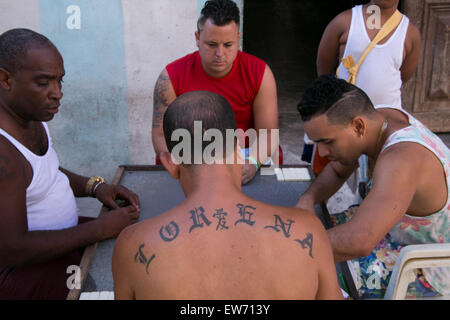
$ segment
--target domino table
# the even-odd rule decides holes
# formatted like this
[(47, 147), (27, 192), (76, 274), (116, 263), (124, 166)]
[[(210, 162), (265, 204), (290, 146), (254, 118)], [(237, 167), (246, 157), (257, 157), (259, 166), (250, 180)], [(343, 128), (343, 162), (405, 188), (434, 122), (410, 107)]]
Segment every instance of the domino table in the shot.
[[(147, 219), (162, 213), (182, 202), (186, 198), (177, 180), (173, 179), (163, 167), (152, 165), (130, 166), (123, 165), (118, 167), (112, 183), (124, 185), (140, 197), (141, 210), (139, 221)], [(254, 179), (242, 187), (243, 193), (252, 198), (274, 205), (291, 207), (295, 205), (299, 196), (306, 191), (311, 182), (308, 178), (306, 171), (313, 177), (313, 174), (309, 167), (294, 165), (285, 165), (280, 168), (285, 171), (286, 178), (284, 181), (279, 172), (267, 175), (263, 175), (258, 172)], [(111, 262), (115, 239), (110, 239), (88, 246), (85, 250), (80, 264), (81, 274), (81, 288), (72, 289), (69, 293), (67, 300), (78, 300), (81, 293), (96, 292), (113, 292), (113, 280), (111, 268)], [(335, 264), (338, 275), (342, 274), (352, 298), (357, 298), (357, 293), (346, 263)], [(328, 211), (325, 204), (315, 206), (317, 215), (327, 229), (330, 225), (330, 221)], [(100, 215), (107, 211), (107, 207), (102, 207)], [(295, 170), (284, 170), (295, 168)]]

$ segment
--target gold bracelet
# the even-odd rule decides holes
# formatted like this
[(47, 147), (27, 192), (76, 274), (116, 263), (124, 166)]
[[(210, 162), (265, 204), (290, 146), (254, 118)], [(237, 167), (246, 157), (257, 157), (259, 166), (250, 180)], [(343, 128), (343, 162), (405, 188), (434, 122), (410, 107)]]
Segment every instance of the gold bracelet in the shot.
[(99, 182), (101, 183), (105, 183), (105, 179), (103, 177), (99, 176), (91, 176), (88, 180), (86, 184), (85, 191), (87, 195), (93, 196), (93, 190), (92, 190), (95, 183)]

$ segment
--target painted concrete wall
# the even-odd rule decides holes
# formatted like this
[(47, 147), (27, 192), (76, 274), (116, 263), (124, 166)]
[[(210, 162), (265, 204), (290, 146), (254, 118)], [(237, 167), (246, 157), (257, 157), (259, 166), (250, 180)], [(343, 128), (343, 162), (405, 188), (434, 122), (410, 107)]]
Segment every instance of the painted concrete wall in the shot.
[[(155, 157), (151, 141), (151, 131), (154, 85), (159, 74), (166, 64), (186, 54), (196, 50), (194, 34), (198, 15), (206, 0), (0, 0), (0, 32), (17, 27), (26, 27), (46, 35), (58, 48), (64, 59), (66, 74), (63, 85), (63, 97), (60, 111), (49, 124), (55, 147), (63, 167), (83, 175), (101, 175), (108, 179), (112, 178), (119, 164), (153, 164)], [(235, 0), (242, 11), (243, 0)]]

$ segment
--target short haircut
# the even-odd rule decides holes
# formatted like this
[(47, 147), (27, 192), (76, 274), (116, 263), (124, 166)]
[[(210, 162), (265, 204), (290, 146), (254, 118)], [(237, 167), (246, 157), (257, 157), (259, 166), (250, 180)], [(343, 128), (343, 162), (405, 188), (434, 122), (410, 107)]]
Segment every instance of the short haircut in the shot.
[(39, 47), (52, 47), (56, 48), (52, 42), (46, 37), (32, 30), (21, 28), (9, 30), (0, 35), (0, 67), (14, 74), (21, 70), (24, 63), (27, 51), (32, 48)]
[[(192, 91), (181, 95), (174, 100), (168, 107), (163, 118), (163, 128), (166, 144), (170, 153), (179, 142), (177, 141), (172, 141), (172, 133), (178, 129), (185, 129), (190, 133), (191, 139), (191, 158), (189, 163), (182, 163), (186, 165), (194, 164), (194, 145), (193, 141), (194, 133), (194, 121), (201, 121), (202, 129), (202, 135), (209, 129), (218, 129), (225, 140), (227, 129), (232, 129), (234, 133), (237, 127), (234, 113), (230, 105), (226, 99), (220, 95), (209, 91)], [(202, 155), (205, 149), (211, 142), (202, 140), (202, 145), (201, 149)], [(227, 155), (226, 142), (222, 140), (223, 144), (223, 159)], [(235, 147), (238, 139), (234, 136), (233, 141), (233, 147)]]
[(364, 115), (371, 117), (376, 113), (373, 105), (366, 93), (359, 88), (349, 83), (342, 79), (338, 79), (335, 75), (322, 75), (313, 82), (305, 91), (300, 101), (297, 106), (297, 108), (303, 121), (308, 121), (317, 116), (324, 114), (327, 116), (330, 123), (345, 125), (351, 122), (355, 116)]
[(240, 13), (239, 9), (234, 1), (230, 0), (208, 0), (205, 4), (202, 10), (199, 18), (197, 24), (197, 28), (199, 33), (207, 20), (211, 19), (214, 25), (221, 26), (227, 25), (233, 21), (239, 26), (240, 22)]

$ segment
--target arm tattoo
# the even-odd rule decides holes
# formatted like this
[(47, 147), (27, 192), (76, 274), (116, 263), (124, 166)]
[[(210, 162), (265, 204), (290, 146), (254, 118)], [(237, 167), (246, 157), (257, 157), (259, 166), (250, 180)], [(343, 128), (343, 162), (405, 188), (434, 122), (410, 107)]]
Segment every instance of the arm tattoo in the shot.
[(165, 94), (167, 90), (170, 83), (170, 79), (166, 74), (161, 74), (158, 79), (155, 86), (153, 98), (153, 117), (152, 124), (153, 128), (158, 128), (162, 126), (162, 122), (164, 113), (167, 108), (169, 103)]
[(144, 247), (144, 243), (142, 243), (139, 247), (134, 259), (136, 263), (139, 263), (144, 264), (144, 265), (146, 269), (146, 273), (149, 274), (148, 269), (150, 264), (155, 257), (155, 254), (153, 254), (148, 260), (147, 258), (142, 251), (143, 247)]

